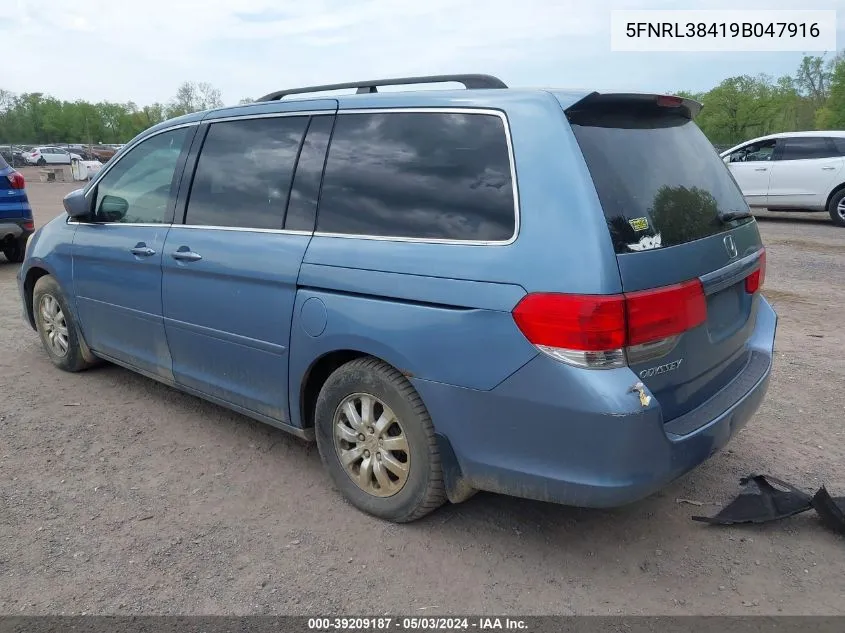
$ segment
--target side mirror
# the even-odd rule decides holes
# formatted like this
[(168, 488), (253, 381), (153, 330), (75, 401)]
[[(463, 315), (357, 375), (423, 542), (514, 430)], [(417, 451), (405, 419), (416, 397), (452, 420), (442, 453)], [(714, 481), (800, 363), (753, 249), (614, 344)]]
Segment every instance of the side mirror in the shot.
[(83, 189), (78, 189), (64, 196), (63, 205), (69, 217), (75, 219), (86, 218), (91, 215), (91, 201), (85, 198)]
[(128, 200), (117, 196), (107, 195), (102, 198), (99, 206), (97, 214), (100, 219), (106, 222), (118, 222), (125, 217), (129, 208)]

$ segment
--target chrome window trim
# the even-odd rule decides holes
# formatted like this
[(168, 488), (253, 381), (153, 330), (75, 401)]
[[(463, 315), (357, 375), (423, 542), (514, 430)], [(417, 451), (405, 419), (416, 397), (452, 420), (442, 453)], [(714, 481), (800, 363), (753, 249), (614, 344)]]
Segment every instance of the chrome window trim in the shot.
[(86, 197), (91, 193), (102, 178), (135, 147), (146, 140), (168, 131), (209, 123), (265, 118), (300, 116), (400, 113), (467, 114), (497, 116), (503, 123), (511, 173), (514, 210), (514, 233), (508, 240), (471, 240), (393, 236), (383, 236), (280, 229), (263, 229), (239, 227), (209, 226), (174, 223), (96, 223), (67, 220), (67, 224), (101, 226), (125, 226), (181, 228), (300, 235), (331, 238), (413, 243), (440, 244), (466, 246), (505, 246), (513, 244), (518, 238), (521, 227), (521, 212), (511, 129), (505, 111), (493, 108), (463, 107), (385, 107), (336, 110), (311, 110), (278, 112), (204, 119), (172, 126), (148, 135), (124, 148), (119, 159), (100, 172), (89, 186)]
[(221, 231), (229, 231), (255, 233), (283, 234), (309, 236), (314, 234), (310, 231), (305, 231), (281, 229), (273, 229), (251, 228), (208, 225), (189, 225), (165, 223), (121, 223), (117, 222), (103, 223), (81, 222), (68, 220), (67, 224), (92, 226), (115, 227), (167, 227), (173, 229), (203, 229)]
[[(505, 111), (493, 108), (465, 107), (431, 107), (420, 106), (393, 108), (389, 107), (367, 108), (337, 110), (337, 116), (356, 114), (405, 113), (457, 114), (493, 115), (498, 117), (503, 123), (510, 167), (514, 210), (514, 233), (508, 240), (472, 240), (391, 236), (378, 236), (362, 234), (351, 234), (314, 231), (314, 237), (320, 237), (415, 243), (441, 244), (469, 246), (505, 246), (513, 244), (518, 238), (521, 226), (521, 218), (519, 196), (511, 129)], [(329, 145), (329, 156), (331, 149), (331, 144)], [(319, 205), (317, 215), (319, 217)], [(328, 165), (328, 155), (326, 159)]]
[(279, 229), (254, 228), (246, 227), (234, 227), (211, 225), (199, 225), (173, 224), (171, 228), (182, 229), (200, 229), (258, 233), (285, 234), (310, 236), (314, 234), (310, 231)]
[(141, 227), (172, 227), (172, 223), (131, 223), (109, 222), (104, 222), (100, 223), (96, 222), (82, 222), (69, 219), (65, 222), (70, 225), (96, 226), (107, 227), (124, 227), (128, 226)]
[(316, 110), (290, 111), (266, 113), (252, 114), (237, 116), (229, 116), (203, 119), (203, 123), (215, 123), (236, 121), (271, 118), (284, 118), (298, 116), (314, 116), (323, 115), (334, 116), (336, 113), (336, 109), (328, 109), (326, 110)]

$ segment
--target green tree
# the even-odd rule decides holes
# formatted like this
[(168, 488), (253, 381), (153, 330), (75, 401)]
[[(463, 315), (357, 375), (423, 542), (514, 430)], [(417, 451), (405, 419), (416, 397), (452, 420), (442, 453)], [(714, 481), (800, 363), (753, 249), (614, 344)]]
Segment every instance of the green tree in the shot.
[(740, 76), (726, 79), (716, 87), (699, 97), (705, 107), (697, 120), (699, 125), (713, 143), (733, 144), (754, 136), (758, 136), (792, 127), (795, 119), (795, 107), (797, 94), (787, 79), (776, 83), (766, 76)]
[(845, 56), (841, 55), (835, 60), (831, 74), (828, 98), (824, 106), (819, 109), (816, 114), (816, 123), (817, 129), (845, 129)]
[(795, 82), (803, 95), (807, 96), (817, 108), (825, 104), (828, 98), (831, 78), (834, 64), (834, 60), (825, 60), (823, 56), (809, 56), (805, 55), (796, 73)]
[(182, 82), (175, 96), (168, 106), (167, 111), (168, 118), (223, 106), (220, 90), (208, 83), (204, 82), (195, 83), (191, 82)]

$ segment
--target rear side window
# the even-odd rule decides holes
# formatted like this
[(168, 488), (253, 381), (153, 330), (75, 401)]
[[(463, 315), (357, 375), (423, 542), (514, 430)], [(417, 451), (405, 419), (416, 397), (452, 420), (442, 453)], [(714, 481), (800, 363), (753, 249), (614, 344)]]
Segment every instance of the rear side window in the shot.
[(742, 219), (724, 226), (718, 215), (730, 211), (747, 211), (748, 207), (738, 187), (713, 147), (695, 123), (682, 115), (662, 108), (636, 109), (603, 108), (569, 114), (569, 120), (593, 180), (612, 238), (615, 250), (619, 254), (682, 244), (718, 233), (751, 219)]
[(191, 225), (231, 227), (259, 229), (281, 229), (290, 190), (294, 167), (301, 142), (309, 119), (305, 116), (237, 120), (211, 124), (200, 153), (188, 202), (185, 223)]
[(830, 139), (834, 144), (836, 148), (838, 156), (845, 156), (845, 137), (834, 137)]
[(780, 160), (802, 160), (826, 158), (838, 156), (839, 152), (830, 140), (824, 137), (789, 137), (784, 140), (784, 148)]
[(485, 241), (507, 241), (515, 233), (515, 208), (509, 149), (503, 119), (493, 114), (398, 112), (365, 114), (338, 114), (325, 169), (316, 228), (319, 232), (410, 238)]

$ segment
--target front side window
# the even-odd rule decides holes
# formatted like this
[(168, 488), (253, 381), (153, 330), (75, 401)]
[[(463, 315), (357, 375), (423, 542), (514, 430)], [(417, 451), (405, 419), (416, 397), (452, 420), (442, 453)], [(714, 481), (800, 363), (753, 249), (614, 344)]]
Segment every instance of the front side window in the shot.
[(836, 157), (838, 153), (834, 145), (825, 137), (792, 137), (785, 139), (784, 149), (781, 160), (804, 160)]
[(99, 222), (134, 223), (170, 223), (170, 206), (173, 196), (173, 181), (180, 155), (187, 140), (193, 132), (193, 128), (180, 128), (158, 134), (143, 141), (126, 154), (98, 183), (95, 199), (95, 219)]
[(338, 114), (326, 163), (317, 219), (317, 231), (327, 233), (413, 238), (482, 241), (506, 241), (515, 234), (514, 189), (504, 121), (497, 115), (470, 113), (383, 112), (366, 114)]
[(776, 139), (771, 139), (747, 145), (731, 154), (730, 157), (730, 162), (751, 162), (772, 161), (776, 144)]
[(281, 229), (298, 152), (309, 118), (304, 116), (236, 120), (211, 124), (199, 157), (188, 203), (185, 222), (190, 225), (267, 229)]

